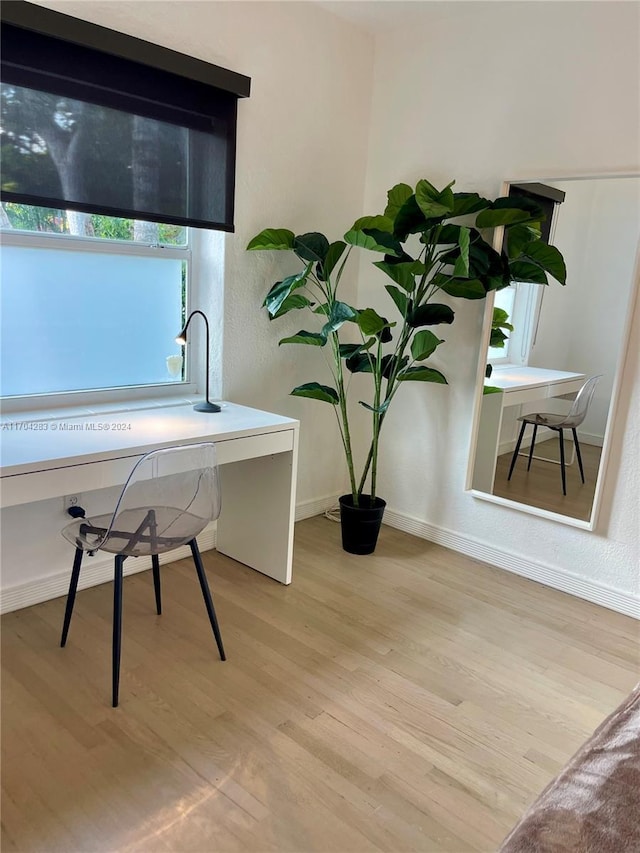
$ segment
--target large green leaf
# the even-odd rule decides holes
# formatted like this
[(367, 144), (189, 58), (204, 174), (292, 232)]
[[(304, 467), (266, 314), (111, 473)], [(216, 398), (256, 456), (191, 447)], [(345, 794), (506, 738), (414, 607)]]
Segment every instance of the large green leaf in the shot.
[(409, 234), (419, 233), (440, 222), (442, 217), (429, 220), (426, 219), (417, 202), (413, 193), (405, 202), (397, 213), (394, 222), (394, 236), (403, 242), (407, 238)]
[(493, 348), (503, 348), (508, 337), (500, 328), (492, 328), (491, 330), (489, 346)]
[(345, 363), (348, 370), (353, 373), (373, 373), (373, 367), (377, 362), (375, 356), (367, 354), (366, 352), (357, 352), (347, 358)]
[(357, 230), (374, 229), (389, 233), (393, 233), (393, 220), (385, 215), (377, 215), (375, 216), (365, 216), (358, 219), (353, 225), (351, 230)]
[(316, 382), (312, 382), (298, 386), (292, 390), (291, 395), (294, 396), (305, 397), (320, 400), (336, 406), (339, 402), (339, 398), (335, 389), (331, 387)]
[(437, 244), (440, 245), (458, 244), (460, 232), (462, 226), (454, 224), (447, 223), (442, 225), (442, 226), (437, 233)]
[(301, 330), (295, 335), (281, 339), (279, 345), (291, 343), (315, 346), (324, 346), (327, 341), (326, 337), (324, 335)]
[(398, 213), (407, 200), (413, 195), (413, 191), (411, 187), (404, 183), (399, 183), (387, 192), (388, 202), (383, 215), (394, 221)]
[(527, 244), (524, 250), (525, 256), (541, 267), (558, 281), (563, 286), (566, 282), (566, 267), (562, 255), (556, 247), (552, 246), (541, 240), (537, 240)]
[(439, 191), (428, 181), (424, 179), (418, 182), (415, 192), (416, 201), (425, 218), (435, 218), (451, 216), (454, 208), (454, 197), (451, 188), (452, 184), (449, 184), (444, 190)]
[(390, 324), (386, 319), (382, 317), (372, 308), (368, 308), (358, 312), (357, 322), (361, 331), (364, 336), (378, 335), (386, 328), (396, 323)]
[(526, 245), (540, 237), (540, 227), (538, 223), (523, 223), (506, 228), (506, 248), (508, 257), (515, 260), (523, 251)]
[(289, 250), (293, 248), (294, 240), (294, 236), (293, 232), (287, 229), (277, 229), (267, 228), (262, 231), (251, 240), (247, 246), (247, 250)]
[(392, 354), (386, 354), (382, 360), (381, 371), (382, 375), (385, 379), (389, 379), (393, 369), (397, 371), (403, 369), (409, 362), (409, 357), (405, 355), (398, 362), (398, 357)]
[(336, 331), (347, 321), (355, 320), (357, 316), (357, 312), (347, 304), (339, 301), (336, 301), (332, 303), (327, 322), (322, 329), (322, 335), (326, 338), (332, 333)]
[(433, 281), (438, 284), (441, 289), (450, 296), (467, 299), (482, 299), (486, 297), (486, 292), (482, 282), (478, 279), (458, 278), (453, 278), (446, 276), (442, 276), (442, 283), (440, 283), (440, 276), (436, 276)]
[(423, 366), (411, 367), (406, 369), (397, 376), (400, 381), (419, 381), (436, 383), (441, 384), (448, 384), (446, 378), (440, 371)]
[(493, 312), (492, 323), (492, 328), (505, 328), (513, 332), (513, 327), (508, 321), (509, 316), (506, 310), (494, 306)]
[[(472, 232), (472, 238), (468, 250), (468, 272), (465, 277), (457, 274), (457, 277), (477, 278), (483, 281), (485, 288), (489, 290), (484, 279), (488, 277), (503, 277), (508, 284), (509, 279), (505, 260), (485, 241), (480, 238), (472, 239), (477, 232)], [(461, 256), (461, 247), (457, 245), (441, 256), (441, 261), (446, 264), (454, 265), (454, 272)]]
[(306, 261), (323, 263), (329, 250), (329, 243), (326, 237), (322, 234), (318, 232), (310, 232), (294, 238), (293, 248), (297, 256)]
[(530, 214), (526, 211), (514, 208), (509, 208), (505, 209), (488, 209), (481, 211), (476, 219), (476, 226), (479, 228), (490, 228), (505, 225), (511, 225), (529, 221), (531, 218)]
[(276, 313), (272, 315), (270, 315), (272, 320), (283, 316), (290, 311), (296, 309), (300, 309), (306, 307), (310, 307), (314, 304), (309, 299), (301, 294), (291, 294), (284, 300)]
[(546, 274), (542, 268), (533, 262), (525, 261), (515, 261), (510, 263), (509, 267), (512, 278), (515, 281), (543, 284), (548, 284)]
[(342, 241), (334, 241), (329, 247), (323, 262), (318, 264), (318, 276), (320, 280), (326, 281), (329, 277), (344, 252), (347, 244)]
[(490, 206), (491, 202), (488, 199), (480, 197), (477, 193), (467, 193), (461, 192), (459, 193), (453, 193), (454, 203), (452, 216), (460, 216), (475, 213), (485, 209)]
[(276, 283), (271, 289), (264, 300), (263, 307), (266, 307), (271, 317), (274, 318), (278, 313), (282, 305), (292, 292), (304, 286), (312, 266), (310, 262), (304, 270), (281, 281)]
[(470, 236), (470, 229), (466, 227), (460, 227), (458, 237), (458, 244), (460, 253), (454, 265), (454, 276), (459, 277), (467, 277), (469, 274), (469, 258)]
[(426, 325), (451, 324), (454, 319), (454, 312), (450, 307), (442, 304), (429, 303), (424, 305), (419, 306), (412, 311), (407, 319), (409, 325), (415, 328)]
[(411, 352), (414, 361), (421, 361), (429, 357), (444, 340), (440, 339), (430, 331), (426, 330), (422, 330), (416, 333), (411, 343)]
[(438, 245), (454, 244), (458, 247), (461, 228), (465, 228), (468, 231), (471, 244), (481, 241), (484, 242), (479, 231), (474, 228), (453, 224), (447, 222), (441, 226), (434, 238), (437, 238)]
[(374, 262), (374, 266), (378, 267), (382, 271), (405, 290), (410, 293), (415, 289), (416, 283), (415, 275), (424, 275), (425, 267), (421, 262), (413, 260), (409, 262), (399, 263), (389, 263), (385, 261)]
[(544, 212), (536, 202), (529, 198), (519, 197), (501, 197), (492, 202), (490, 207), (479, 214), (476, 220), (476, 227), (495, 227), (499, 225), (508, 226), (523, 222), (540, 222), (546, 218)]
[(407, 295), (393, 285), (385, 285), (385, 288), (393, 300), (400, 313), (404, 317), (406, 314), (409, 301)]
[(339, 353), (342, 358), (348, 358), (369, 349), (376, 343), (376, 337), (372, 337), (364, 343), (358, 344), (339, 344)]
[(352, 229), (344, 235), (344, 240), (351, 245), (398, 257), (402, 254), (403, 250), (401, 245), (398, 240), (388, 233), (377, 229), (357, 230)]

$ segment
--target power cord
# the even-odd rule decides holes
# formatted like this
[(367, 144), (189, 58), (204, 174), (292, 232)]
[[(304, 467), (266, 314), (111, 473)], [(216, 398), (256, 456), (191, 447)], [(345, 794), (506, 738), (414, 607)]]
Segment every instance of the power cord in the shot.
[(334, 505), (324, 512), (324, 517), (334, 522), (340, 522), (340, 503), (335, 503)]

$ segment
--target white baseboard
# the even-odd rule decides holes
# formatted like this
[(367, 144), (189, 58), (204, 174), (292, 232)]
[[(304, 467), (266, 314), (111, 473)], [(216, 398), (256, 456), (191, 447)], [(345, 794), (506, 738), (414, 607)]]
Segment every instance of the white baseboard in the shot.
[[(481, 541), (394, 511), (387, 508), (384, 519), (385, 524), (498, 567), (640, 620), (640, 597), (494, 547)], [(6, 613), (67, 594), (71, 564), (70, 560), (69, 570), (9, 588), (1, 592), (0, 613)], [(85, 558), (79, 584), (80, 589), (111, 581), (113, 577), (113, 561), (110, 557)], [(337, 503), (337, 496), (331, 496), (303, 502), (296, 507), (296, 521), (322, 514)], [(149, 557), (124, 562), (124, 573), (128, 575), (149, 569), (152, 565)], [(215, 547), (216, 527), (212, 523), (198, 538), (200, 549), (204, 551)], [(160, 558), (162, 563), (190, 556), (190, 549), (185, 546)]]
[(338, 504), (338, 497), (334, 495), (330, 495), (323, 498), (311, 500), (300, 503), (296, 506), (295, 520), (298, 521), (318, 515), (324, 514), (324, 513)]
[[(66, 595), (68, 591), (73, 555), (72, 549), (69, 550), (69, 569), (2, 590), (0, 601), (0, 613), (6, 613)], [(83, 589), (111, 581), (114, 573), (113, 557), (101, 555), (92, 557), (85, 556), (83, 562), (77, 589)], [(151, 568), (151, 557), (141, 557), (124, 561), (124, 576), (131, 575)], [(205, 551), (215, 547), (216, 525), (212, 522), (197, 538), (200, 550)], [(191, 556), (191, 550), (187, 545), (160, 556), (160, 564)]]
[[(48, 576), (34, 579), (23, 584), (17, 585), (3, 590), (0, 596), (0, 614), (20, 609), (67, 594), (69, 583), (73, 552), (69, 551), (69, 569)], [(78, 588), (83, 589), (113, 580), (113, 558), (100, 554), (93, 557), (85, 556), (79, 581)], [(297, 505), (295, 515), (296, 521), (324, 513), (338, 501), (334, 494), (323, 498), (303, 502)], [(124, 575), (131, 575), (151, 568), (151, 557), (141, 557), (136, 559), (130, 559), (124, 562)], [(198, 537), (198, 542), (201, 552), (214, 548), (216, 543), (216, 525), (214, 521)], [(191, 556), (191, 552), (188, 546), (184, 546), (160, 557), (160, 564)]]
[(384, 518), (385, 524), (495, 566), (631, 617), (640, 619), (640, 597), (574, 574), (495, 547), (472, 537), (464, 536), (453, 531), (432, 525), (418, 519), (387, 509)]

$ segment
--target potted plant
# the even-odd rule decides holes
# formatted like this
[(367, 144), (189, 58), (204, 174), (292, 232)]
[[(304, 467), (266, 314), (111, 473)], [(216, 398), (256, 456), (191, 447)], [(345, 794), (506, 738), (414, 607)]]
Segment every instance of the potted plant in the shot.
[[(315, 380), (295, 387), (290, 394), (319, 400), (335, 408), (350, 484), (350, 493), (340, 498), (344, 549), (353, 553), (369, 553), (374, 550), (385, 504), (376, 491), (381, 429), (393, 399), (406, 381), (447, 384), (446, 376), (425, 362), (444, 341), (430, 328), (453, 323), (454, 313), (449, 298), (483, 299), (488, 292), (506, 287), (514, 280), (547, 283), (549, 274), (564, 284), (566, 273), (561, 253), (540, 239), (540, 223), (545, 215), (534, 202), (524, 198), (499, 198), (493, 202), (474, 193), (453, 192), (453, 182), (440, 191), (427, 180), (420, 180), (414, 189), (402, 182), (389, 190), (384, 214), (359, 218), (341, 240), (330, 242), (324, 234), (313, 232), (296, 236), (291, 229), (265, 228), (248, 243), (247, 250), (292, 251), (301, 263), (300, 270), (270, 287), (263, 304), (272, 320), (298, 309), (309, 312), (315, 327), (281, 339), (279, 343), (313, 346), (329, 353), (330, 385)], [(349, 256), (356, 247), (374, 253), (396, 319), (389, 319), (372, 308), (359, 309), (340, 300), (340, 284)], [(369, 446), (362, 467), (356, 471), (347, 389), (348, 373), (364, 373), (370, 378), (370, 398), (358, 401), (370, 414)], [(482, 229), (506, 228), (503, 253), (497, 252), (482, 234)]]

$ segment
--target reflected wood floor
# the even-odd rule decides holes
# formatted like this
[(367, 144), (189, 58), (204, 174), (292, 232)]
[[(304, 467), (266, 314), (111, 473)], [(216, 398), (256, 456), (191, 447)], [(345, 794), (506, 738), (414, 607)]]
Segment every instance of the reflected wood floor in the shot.
[(79, 592), (67, 649), (57, 647), (64, 599), (47, 602), (3, 617), (2, 838), (4, 853), (114, 851), (176, 852), (261, 851), (390, 851), (492, 851), (535, 797), (599, 723), (628, 694), (638, 677), (638, 625), (633, 620), (386, 527), (374, 557), (354, 557), (339, 550), (339, 526), (319, 517), (297, 524), (294, 583), (286, 588), (212, 551), (204, 554), (229, 660), (219, 661), (190, 560), (164, 567), (164, 616), (155, 616), (150, 572), (126, 578), (121, 706), (110, 708), (111, 584)]
[[(585, 477), (585, 484), (581, 482), (577, 460), (571, 465), (566, 465), (567, 495), (562, 494), (561, 470), (559, 465), (533, 458), (531, 468), (527, 473), (527, 456), (519, 456), (510, 482), (507, 478), (513, 452), (498, 456), (493, 494), (515, 501), (583, 520), (590, 519), (602, 447), (580, 443)], [(535, 454), (555, 460), (559, 459), (559, 441), (555, 438), (536, 444)], [(567, 461), (572, 457), (573, 443), (565, 439), (565, 450)]]

